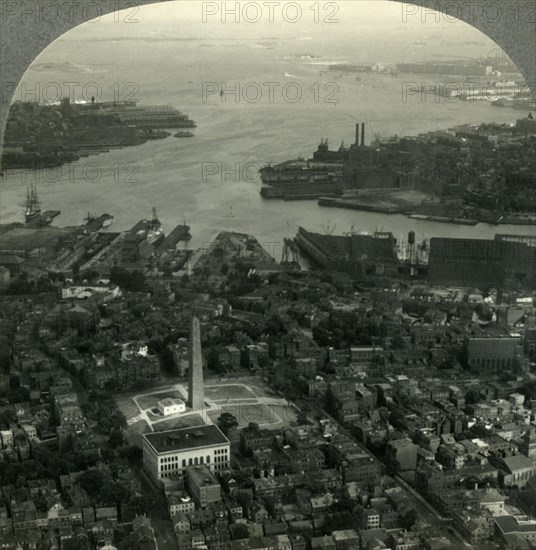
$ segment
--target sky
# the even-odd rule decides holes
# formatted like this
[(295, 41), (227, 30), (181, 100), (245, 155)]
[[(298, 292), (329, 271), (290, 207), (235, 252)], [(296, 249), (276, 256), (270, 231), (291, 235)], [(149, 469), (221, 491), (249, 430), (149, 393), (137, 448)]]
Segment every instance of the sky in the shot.
[[(373, 29), (377, 31), (398, 29), (410, 32), (445, 32), (480, 33), (463, 22), (448, 20), (443, 15), (436, 17), (432, 14), (426, 15), (424, 22), (422, 12), (412, 13), (414, 6), (397, 2), (378, 0), (340, 0), (335, 2), (307, 0), (266, 2), (266, 0), (250, 1), (200, 1), (179, 0), (146, 5), (101, 17), (97, 25), (89, 24), (94, 32), (115, 25), (116, 34), (135, 33), (138, 24), (116, 24), (120, 22), (137, 22), (145, 28), (152, 27), (162, 30), (171, 26), (183, 30), (196, 37), (220, 37), (226, 35), (236, 38), (257, 37), (266, 34), (271, 37), (283, 37), (302, 33), (316, 35), (355, 32)], [(240, 15), (235, 15), (231, 12), (238, 3)], [(292, 4), (300, 6), (301, 17), (297, 17), (298, 11)], [(224, 14), (226, 8), (229, 13), (224, 21)]]

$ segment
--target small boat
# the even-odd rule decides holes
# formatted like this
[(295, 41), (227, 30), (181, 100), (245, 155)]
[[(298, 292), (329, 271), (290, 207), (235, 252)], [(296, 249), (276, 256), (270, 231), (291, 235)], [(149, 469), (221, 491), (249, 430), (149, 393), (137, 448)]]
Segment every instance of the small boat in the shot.
[(187, 137), (194, 137), (194, 135), (192, 132), (188, 131), (181, 130), (174, 134), (174, 137), (178, 138)]

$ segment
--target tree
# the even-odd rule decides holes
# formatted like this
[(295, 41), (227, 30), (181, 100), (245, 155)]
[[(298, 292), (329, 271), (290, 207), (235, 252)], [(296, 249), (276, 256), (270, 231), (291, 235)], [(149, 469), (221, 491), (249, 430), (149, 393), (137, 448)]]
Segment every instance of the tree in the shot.
[(465, 402), (469, 405), (478, 403), (480, 400), (480, 393), (478, 389), (476, 388), (469, 388), (469, 389), (466, 393), (465, 398)]
[(26, 387), (22, 386), (12, 393), (10, 400), (13, 404), (22, 402), (29, 401), (30, 397), (30, 393), (28, 389)]
[(100, 497), (103, 503), (116, 505), (120, 512), (122, 502), (126, 502), (130, 496), (130, 491), (126, 485), (120, 482), (115, 481), (111, 481), (104, 484), (101, 490)]
[(405, 342), (403, 338), (400, 334), (396, 334), (393, 338), (391, 344), (392, 349), (397, 349), (401, 350), (405, 348), (406, 346)]
[(146, 290), (146, 282), (144, 274), (140, 271), (136, 270), (132, 271), (132, 272), (117, 266), (111, 268), (110, 277), (110, 281), (114, 284), (116, 284), (123, 289), (133, 291), (142, 291)]
[(128, 536), (121, 540), (117, 546), (118, 550), (143, 550), (146, 546), (144, 543), (139, 541), (136, 534), (129, 534)]
[(124, 436), (122, 431), (120, 430), (113, 430), (110, 435), (109, 438), (108, 442), (110, 446), (114, 449), (123, 445), (124, 443)]
[(403, 511), (400, 516), (400, 522), (402, 526), (406, 529), (411, 529), (415, 523), (417, 519), (417, 513), (415, 509), (410, 508)]
[(221, 431), (226, 435), (233, 428), (238, 426), (238, 422), (235, 416), (228, 412), (224, 412), (217, 420), (217, 424)]
[(105, 390), (111, 392), (117, 392), (121, 390), (122, 386), (118, 380), (114, 378), (111, 378), (105, 382), (104, 387)]
[(479, 424), (474, 424), (470, 429), (471, 434), (473, 434), (473, 437), (480, 438), (484, 438), (489, 436), (490, 432), (483, 425)]
[(141, 465), (143, 458), (143, 454), (140, 448), (134, 445), (128, 445), (130, 446), (123, 447), (119, 449), (119, 456), (127, 460), (131, 466)]
[(147, 515), (157, 506), (158, 502), (156, 497), (152, 495), (134, 495), (129, 501), (129, 505), (132, 509), (137, 515)]
[(85, 472), (78, 478), (78, 483), (86, 492), (91, 498), (96, 499), (99, 495), (104, 483), (104, 476), (102, 472), (96, 469), (92, 469)]

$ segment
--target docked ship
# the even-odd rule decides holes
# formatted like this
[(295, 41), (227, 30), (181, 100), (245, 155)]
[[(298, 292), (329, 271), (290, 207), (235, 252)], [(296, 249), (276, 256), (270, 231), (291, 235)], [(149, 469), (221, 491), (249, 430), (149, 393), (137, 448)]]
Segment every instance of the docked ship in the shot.
[(348, 158), (348, 148), (345, 147), (343, 142), (338, 150), (330, 150), (328, 140), (322, 138), (320, 144), (314, 153), (312, 159), (305, 159), (300, 157), (294, 160), (290, 160), (274, 165), (269, 165), (260, 169), (261, 181), (265, 184), (273, 186), (292, 184), (315, 183), (334, 183), (339, 182), (342, 178), (344, 170), (344, 163)]
[(27, 199), (26, 204), (25, 219), (27, 223), (34, 220), (40, 216), (42, 211), (36, 189), (36, 185), (32, 184), (27, 190)]
[(37, 196), (36, 184), (33, 182), (27, 190), (27, 197), (25, 213), (25, 222), (33, 227), (49, 225), (55, 217), (62, 213), (58, 210), (50, 210), (42, 211), (38, 195)]
[(323, 181), (329, 181), (333, 182), (342, 178), (343, 172), (343, 164), (336, 164), (317, 162), (301, 159), (296, 159), (273, 166), (267, 166), (260, 169), (261, 181), (265, 184), (276, 186), (282, 184), (295, 183), (293, 184)]
[(114, 216), (110, 214), (106, 213), (99, 216), (96, 216), (88, 212), (87, 216), (85, 219), (86, 223), (86, 227), (91, 231), (98, 231), (103, 228), (110, 226), (114, 220)]
[(342, 194), (344, 187), (343, 181), (344, 169), (344, 163), (348, 156), (348, 151), (343, 142), (338, 150), (329, 150), (328, 140), (322, 139), (318, 148), (314, 153), (312, 159), (307, 159), (300, 158), (275, 165), (266, 166), (260, 169), (261, 181), (265, 186), (261, 188), (260, 194), (263, 198), (270, 199), (296, 200), (317, 199), (321, 197), (336, 197)]
[(156, 208), (157, 207), (153, 207), (153, 217), (146, 237), (148, 243), (154, 246), (158, 246), (163, 240), (165, 236), (163, 229), (161, 228), (161, 224), (157, 217)]

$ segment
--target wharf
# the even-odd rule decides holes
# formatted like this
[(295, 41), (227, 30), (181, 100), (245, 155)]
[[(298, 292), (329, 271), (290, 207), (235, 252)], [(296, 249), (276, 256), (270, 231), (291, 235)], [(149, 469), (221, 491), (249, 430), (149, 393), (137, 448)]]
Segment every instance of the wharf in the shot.
[(321, 196), (318, 201), (319, 206), (334, 207), (365, 211), (376, 212), (390, 214), (403, 214), (407, 212), (401, 207), (394, 207), (366, 204), (352, 200), (340, 198), (336, 198), (325, 196)]
[(462, 218), (439, 216), (419, 214), (410, 214), (408, 217), (412, 219), (443, 223), (449, 223), (461, 225), (475, 226), (480, 222), (476, 219), (468, 218)]

